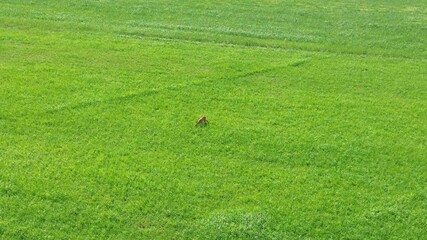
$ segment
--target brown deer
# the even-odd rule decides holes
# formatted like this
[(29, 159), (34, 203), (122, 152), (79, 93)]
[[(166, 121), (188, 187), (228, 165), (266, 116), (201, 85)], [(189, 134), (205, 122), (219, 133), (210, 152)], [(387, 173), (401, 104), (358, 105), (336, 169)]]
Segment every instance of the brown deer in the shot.
[(204, 126), (208, 124), (209, 122), (206, 117), (207, 116), (204, 116), (200, 117), (200, 119), (196, 122), (196, 126)]

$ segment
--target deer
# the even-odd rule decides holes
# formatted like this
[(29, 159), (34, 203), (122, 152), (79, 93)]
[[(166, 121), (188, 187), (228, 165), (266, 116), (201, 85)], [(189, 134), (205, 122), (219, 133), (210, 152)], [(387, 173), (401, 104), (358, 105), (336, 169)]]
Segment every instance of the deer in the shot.
[(208, 124), (209, 124), (209, 122), (206, 117), (207, 116), (203, 116), (201, 117), (200, 117), (198, 121), (197, 121), (195, 126), (197, 127), (198, 126), (204, 126)]

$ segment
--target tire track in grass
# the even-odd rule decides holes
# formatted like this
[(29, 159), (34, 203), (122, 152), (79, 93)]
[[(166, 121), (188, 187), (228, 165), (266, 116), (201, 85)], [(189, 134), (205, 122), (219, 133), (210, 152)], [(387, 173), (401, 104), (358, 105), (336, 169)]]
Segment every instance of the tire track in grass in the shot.
[(308, 61), (310, 59), (302, 59), (285, 64), (287, 65), (274, 66), (266, 68), (258, 69), (253, 71), (247, 72), (233, 76), (217, 78), (209, 80), (200, 81), (196, 81), (160, 88), (149, 89), (137, 92), (124, 95), (101, 100), (97, 100), (84, 102), (72, 105), (68, 105), (53, 109), (48, 110), (41, 112), (33, 114), (21, 114), (14, 117), (8, 117), (2, 116), (0, 119), (5, 120), (14, 121), (18, 118), (22, 118), (30, 116), (38, 116), (48, 114), (54, 114), (59, 113), (65, 111), (71, 111), (79, 109), (86, 108), (108, 103), (117, 103), (133, 99), (144, 96), (149, 96), (154, 95), (161, 91), (169, 90), (173, 90), (195, 86), (202, 85), (213, 81), (228, 80), (234, 80), (266, 73), (275, 71), (281, 69), (294, 66), (298, 66)]
[[(196, 30), (190, 29), (182, 29), (178, 27), (175, 29), (165, 29), (171, 33), (155, 33), (146, 31), (120, 32), (116, 32), (117, 36), (121, 38), (147, 39), (161, 41), (167, 41), (188, 43), (197, 44), (207, 44), (220, 46), (257, 48), (261, 49), (308, 53), (326, 54), (342, 56), (353, 56), (379, 58), (397, 60), (406, 60), (426, 62), (427, 59), (423, 57), (399, 56), (394, 56), (393, 54), (369, 53), (365, 53), (357, 52), (357, 50), (351, 51), (340, 51), (324, 49), (324, 47), (320, 46), (309, 49), (308, 46), (301, 45), (301, 43), (311, 43), (309, 42), (300, 42), (283, 39), (278, 38), (246, 34), (242, 34), (241, 36), (234, 32), (230, 33), (224, 32), (218, 33), (216, 40), (212, 38), (207, 39), (206, 36), (200, 35), (202, 33), (213, 35), (211, 31), (204, 32), (198, 29)], [(235, 37), (240, 37), (247, 40), (244, 42), (239, 42)], [(174, 30), (178, 33), (183, 33), (185, 34), (177, 37), (173, 31)], [(150, 27), (150, 29), (159, 30), (166, 30), (163, 28)], [(185, 36), (186, 32), (193, 36)], [(230, 37), (227, 39), (222, 39), (221, 37)], [(256, 42), (258, 41), (264, 41), (266, 42)]]

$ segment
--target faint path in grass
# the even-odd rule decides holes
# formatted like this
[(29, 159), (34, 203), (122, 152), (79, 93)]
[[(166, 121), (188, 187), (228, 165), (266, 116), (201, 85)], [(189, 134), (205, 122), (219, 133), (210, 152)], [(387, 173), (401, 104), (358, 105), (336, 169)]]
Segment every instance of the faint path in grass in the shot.
[[(301, 65), (308, 61), (308, 59), (302, 59), (300, 60), (291, 62), (285, 65), (269, 67), (260, 69), (253, 71), (243, 73), (228, 77), (224, 77), (207, 80), (197, 81), (188, 82), (183, 84), (178, 84), (161, 88), (156, 88), (148, 89), (141, 91), (111, 98), (84, 102), (72, 105), (68, 105), (45, 111), (39, 113), (31, 114), (22, 114), (16, 117), (19, 118), (29, 116), (49, 114), (54, 114), (65, 111), (71, 111), (84, 108), (92, 107), (103, 104), (110, 103), (118, 103), (130, 100), (135, 98), (151, 96), (156, 94), (161, 91), (169, 90), (173, 90), (185, 88), (192, 86), (202, 85), (210, 82), (214, 82), (224, 80), (234, 80), (275, 71), (281, 69), (288, 67), (297, 66)], [(2, 118), (8, 120), (12, 120), (15, 118)]]
[[(152, 40), (163, 41), (181, 42), (193, 44), (205, 44), (221, 46), (236, 47), (246, 47), (270, 50), (276, 50), (292, 52), (312, 53), (347, 56), (372, 57), (378, 57), (386, 59), (423, 61), (424, 63), (427, 59), (423, 57), (417, 57), (401, 55), (397, 56), (392, 54), (370, 53), (364, 53), (354, 49), (344, 50), (338, 50), (326, 49), (326, 47), (321, 45), (312, 46), (303, 44), (311, 44), (311, 42), (299, 42), (287, 39), (288, 38), (281, 38), (264, 35), (251, 34), (246, 32), (208, 31), (203, 31), (206, 29), (200, 29), (192, 27), (153, 25), (149, 25), (149, 29), (160, 30), (159, 33), (147, 30), (120, 32), (116, 32), (119, 37), (124, 38), (148, 39)], [(166, 30), (169, 32), (164, 32), (161, 30)]]

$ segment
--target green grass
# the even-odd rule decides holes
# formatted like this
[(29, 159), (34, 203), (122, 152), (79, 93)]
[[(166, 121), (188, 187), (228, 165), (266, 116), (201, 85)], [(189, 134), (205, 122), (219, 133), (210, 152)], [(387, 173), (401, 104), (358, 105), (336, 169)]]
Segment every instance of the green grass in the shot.
[[(422, 239), (427, 237), (427, 112), (427, 4), (423, 1), (236, 1), (90, 1), (2, 0), (0, 4), (0, 239), (371, 239)], [(198, 129), (193, 125), (201, 115), (207, 115), (210, 125)]]

